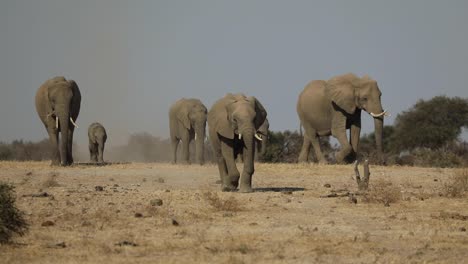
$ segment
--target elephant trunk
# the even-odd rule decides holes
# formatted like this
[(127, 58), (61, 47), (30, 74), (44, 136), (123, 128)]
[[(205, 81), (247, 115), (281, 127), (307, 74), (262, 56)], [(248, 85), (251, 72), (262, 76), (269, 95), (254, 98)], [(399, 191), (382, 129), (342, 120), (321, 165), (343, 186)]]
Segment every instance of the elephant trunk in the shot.
[(204, 160), (204, 150), (205, 130), (205, 125), (198, 127), (195, 128), (196, 137), (195, 139), (196, 159), (198, 164), (203, 165), (205, 161)]
[(259, 156), (262, 157), (265, 155), (266, 151), (266, 145), (265, 138), (260, 144), (259, 142), (260, 146), (260, 149)]
[(384, 162), (383, 155), (383, 126), (384, 120), (383, 116), (379, 117), (374, 118), (375, 133), (376, 148), (379, 162), (382, 163)]
[(69, 126), (70, 120), (69, 109), (68, 105), (64, 105), (63, 108), (65, 109), (56, 109), (57, 116), (59, 121), (60, 137), (60, 147), (61, 165), (64, 166), (70, 165), (71, 161), (69, 159), (68, 161), (69, 144), (68, 140), (69, 136)]
[(255, 130), (252, 126), (252, 128), (247, 128), (242, 130), (242, 138), (244, 143), (243, 156), (243, 161), (244, 165), (242, 175), (240, 181), (240, 192), (252, 192), (251, 183), (252, 175), (254, 172), (254, 164), (255, 142)]

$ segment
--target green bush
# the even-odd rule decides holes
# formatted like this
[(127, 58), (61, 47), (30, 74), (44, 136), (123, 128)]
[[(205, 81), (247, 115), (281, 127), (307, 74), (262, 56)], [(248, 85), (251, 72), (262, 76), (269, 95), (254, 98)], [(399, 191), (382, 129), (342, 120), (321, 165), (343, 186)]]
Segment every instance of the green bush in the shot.
[(438, 96), (428, 100), (420, 100), (410, 109), (399, 114), (396, 118), (394, 126), (393, 147), (396, 151), (410, 150), (418, 148), (428, 148), (437, 149), (448, 145), (457, 140), (461, 133), (463, 127), (468, 127), (468, 99), (457, 97), (451, 98), (444, 96)]
[(5, 243), (9, 242), (11, 238), (15, 233), (22, 236), (27, 229), (28, 226), (23, 216), (23, 213), (17, 209), (15, 205), (14, 188), (13, 186), (5, 183), (0, 183), (0, 243)]

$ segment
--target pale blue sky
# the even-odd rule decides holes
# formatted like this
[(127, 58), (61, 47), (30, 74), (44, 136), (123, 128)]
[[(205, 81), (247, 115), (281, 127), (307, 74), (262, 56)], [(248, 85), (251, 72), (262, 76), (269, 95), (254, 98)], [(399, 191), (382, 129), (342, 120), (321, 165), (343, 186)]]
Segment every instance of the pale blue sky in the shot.
[[(38, 140), (48, 136), (34, 109), (34, 96), (37, 89), (46, 79), (58, 75), (76, 80), (82, 92), (82, 104), (75, 141), (81, 145), (87, 144), (87, 126), (94, 121), (102, 122), (109, 131), (109, 144), (123, 143), (129, 134), (144, 131), (163, 137), (168, 137), (168, 107), (180, 97), (198, 97), (209, 107), (227, 92), (243, 92), (257, 97), (267, 108), (272, 130), (297, 129), (299, 124), (295, 108), (297, 97), (307, 82), (314, 79), (327, 79), (335, 75), (350, 72), (360, 75), (368, 74), (377, 80), (383, 93), (383, 105), (393, 113), (385, 124), (391, 124), (398, 113), (409, 108), (420, 98), (427, 99), (437, 95), (468, 97), (468, 1), (403, 0), (393, 1), (314, 1), (244, 0), (232, 1), (214, 0), (186, 1), (48, 0), (1, 0), (0, 6), (0, 141), (9, 141), (15, 139)], [(372, 119), (364, 113), (364, 132), (371, 132), (373, 128)]]

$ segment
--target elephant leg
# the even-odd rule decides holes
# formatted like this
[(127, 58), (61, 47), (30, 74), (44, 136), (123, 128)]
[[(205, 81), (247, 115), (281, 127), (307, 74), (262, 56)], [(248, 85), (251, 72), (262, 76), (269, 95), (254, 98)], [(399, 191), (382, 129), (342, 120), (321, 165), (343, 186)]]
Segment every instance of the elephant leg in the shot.
[(308, 137), (304, 135), (303, 139), (303, 143), (301, 149), (298, 159), (299, 164), (300, 163), (304, 163), (308, 162), (308, 158), (311, 146), (310, 141)]
[(47, 130), (49, 135), (49, 139), (51, 147), (52, 155), (52, 160), (51, 165), (56, 166), (60, 165), (61, 163), (60, 153), (59, 146), (59, 138), (58, 131), (55, 127), (55, 125), (54, 123), (52, 127), (46, 127)]
[(319, 138), (316, 134), (315, 136), (310, 139), (310, 141), (314, 149), (315, 153), (317, 159), (320, 164), (328, 164), (328, 162), (325, 158), (321, 150)]
[(67, 165), (69, 165), (73, 164), (74, 160), (73, 159), (73, 137), (74, 129), (73, 125), (70, 125), (67, 141), (68, 146), (67, 159)]
[(104, 147), (104, 143), (101, 143), (97, 144), (98, 160), (99, 163), (104, 163), (103, 157)]
[[(225, 180), (227, 177), (227, 168), (225, 160), (222, 154), (219, 141), (215, 142), (212, 141), (213, 151), (216, 158), (217, 163), (220, 177), (220, 180), (223, 187), (224, 185)], [(214, 146), (218, 146), (219, 147), (214, 147)]]
[(190, 157), (189, 153), (190, 137), (189, 132), (182, 137), (182, 159), (183, 163), (190, 164), (190, 162), (189, 157)]
[(225, 165), (227, 169), (227, 176), (222, 179), (222, 190), (225, 191), (233, 191), (237, 189), (239, 182), (240, 174), (236, 166), (233, 147), (230, 146), (224, 142), (221, 142), (221, 154), (224, 159)]
[(94, 143), (90, 140), (89, 139), (89, 144), (90, 160), (92, 162), (97, 162), (96, 152), (96, 148)]
[(303, 147), (307, 148), (305, 149), (303, 154), (301, 149), (301, 155), (305, 155), (306, 161), (308, 160), (308, 156), (310, 151), (310, 146), (311, 144), (313, 148), (317, 159), (320, 164), (327, 164), (328, 162), (325, 158), (321, 150), (319, 139), (317, 132), (313, 127), (308, 124), (305, 123), (303, 124), (305, 131)]
[(345, 158), (351, 153), (353, 149), (351, 145), (348, 141), (346, 133), (346, 130), (343, 126), (343, 129), (337, 129), (333, 131), (332, 130), (332, 135), (338, 140), (341, 146), (341, 150), (336, 154), (336, 159), (337, 163), (343, 163)]
[(174, 137), (175, 138), (171, 138), (172, 157), (172, 163), (175, 164), (177, 163), (177, 151), (179, 143), (179, 139), (178, 139)]
[(351, 125), (350, 134), (350, 143), (352, 147), (353, 153), (352, 157), (349, 158), (353, 159), (349, 161), (352, 162), (357, 159), (358, 148), (359, 144), (361, 127), (359, 122), (359, 124), (353, 124)]
[(251, 185), (252, 187), (252, 176), (254, 172), (254, 162), (252, 162), (252, 155), (254, 155), (255, 150), (245, 149), (242, 154), (241, 156), (243, 157), (244, 165), (242, 173), (242, 177), (241, 175), (240, 180), (239, 192), (245, 193), (249, 193), (253, 191)]

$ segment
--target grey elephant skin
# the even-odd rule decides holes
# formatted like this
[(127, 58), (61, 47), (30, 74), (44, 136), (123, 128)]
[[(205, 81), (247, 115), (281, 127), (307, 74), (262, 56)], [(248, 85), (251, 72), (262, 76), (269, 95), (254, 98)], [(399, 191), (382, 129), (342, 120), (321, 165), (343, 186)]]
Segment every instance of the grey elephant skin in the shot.
[[(269, 122), (267, 117), (264, 122), (262, 124), (257, 130), (257, 135), (259, 136), (259, 140), (257, 137), (255, 140), (256, 141), (255, 156), (254, 160), (256, 161), (261, 160), (261, 158), (265, 155), (268, 142), (269, 138), (268, 132), (269, 130)], [(243, 157), (242, 155), (238, 155), (237, 160), (241, 162), (243, 162)], [(241, 153), (238, 154), (242, 154), (242, 151)]]
[(206, 135), (207, 109), (199, 99), (189, 98), (191, 99), (182, 98), (177, 101), (170, 107), (169, 114), (170, 135), (172, 151), (172, 162), (177, 164), (177, 151), (180, 140), (182, 143), (182, 159), (183, 163), (190, 163), (189, 145), (192, 140), (195, 140), (196, 162), (201, 165), (205, 163), (204, 156), (204, 143)]
[(265, 120), (262, 124), (258, 129), (257, 132), (262, 140), (256, 140), (256, 147), (255, 160), (257, 160), (261, 158), (265, 155), (268, 142), (269, 138), (268, 134), (269, 128), (269, 123), (268, 118), (265, 118)]
[(95, 122), (90, 125), (88, 129), (89, 149), (90, 155), (90, 160), (91, 162), (100, 163), (104, 163), (103, 155), (106, 141), (107, 141), (107, 133), (103, 125), (97, 122)]
[(64, 77), (60, 76), (48, 80), (41, 85), (36, 94), (35, 100), (36, 110), (48, 133), (51, 145), (53, 149), (53, 154), (52, 165), (61, 165), (65, 166), (73, 164), (72, 148), (73, 142), (73, 135), (80, 109), (81, 101), (81, 93), (75, 81), (71, 80), (66, 80)]
[[(257, 131), (264, 122), (267, 115), (267, 112), (260, 102), (254, 97), (248, 97), (242, 94), (228, 94), (215, 102), (208, 113), (208, 118), (209, 134), (213, 151), (216, 157), (222, 186), (222, 191), (234, 191), (239, 187), (239, 192), (252, 192), (252, 176), (254, 172), (254, 164), (255, 138), (259, 138)], [(242, 175), (238, 171), (235, 160), (238, 153), (242, 153), (244, 161)]]
[[(381, 102), (381, 92), (376, 81), (367, 76), (361, 78), (353, 74), (349, 73), (335, 77), (327, 81), (321, 80), (316, 80), (309, 83), (300, 94), (297, 103), (297, 112), (301, 123), (305, 130), (304, 141), (298, 160), (300, 162), (307, 162), (311, 144), (313, 146), (317, 158), (320, 163), (328, 163), (321, 150), (318, 137), (332, 135), (339, 141), (341, 148), (336, 155), (336, 160), (338, 163), (349, 162), (356, 158), (358, 149), (361, 126), (361, 111), (363, 110), (372, 115), (374, 119), (376, 146), (379, 158), (383, 162), (382, 136), (384, 116), (388, 114), (383, 110)], [(350, 139), (349, 142), (346, 133), (346, 129), (350, 129)]]

